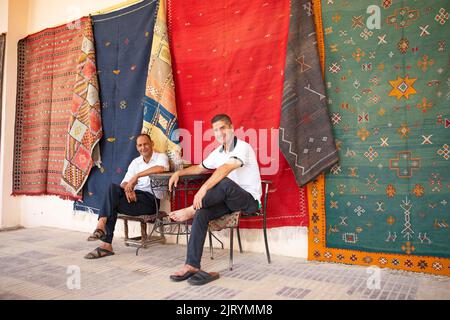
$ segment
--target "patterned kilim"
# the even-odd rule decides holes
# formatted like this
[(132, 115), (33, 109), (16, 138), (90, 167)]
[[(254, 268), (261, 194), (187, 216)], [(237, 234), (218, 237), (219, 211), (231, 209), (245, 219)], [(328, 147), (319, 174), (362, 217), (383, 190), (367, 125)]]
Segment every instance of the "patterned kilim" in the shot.
[(75, 209), (92, 211), (97, 213), (107, 189), (111, 183), (120, 183), (124, 176), (132, 159), (138, 156), (135, 138), (142, 130), (144, 109), (143, 102), (148, 71), (156, 16), (157, 0), (146, 0), (131, 6), (106, 14), (92, 16), (95, 44), (95, 49), (100, 89), (101, 112), (103, 135), (100, 140), (101, 162), (101, 167), (94, 166), (83, 188), (83, 201), (75, 202)]
[(81, 54), (84, 33), (91, 21), (86, 17), (68, 24), (48, 29), (29, 36), (19, 41), (18, 50), (18, 75), (15, 144), (13, 183), (13, 195), (57, 195), (63, 198), (76, 199), (60, 183), (64, 162), (69, 120), (77, 71), (78, 60)]
[(280, 126), (280, 148), (293, 170), (298, 185), (302, 186), (318, 176), (322, 172), (329, 169), (339, 161), (326, 102), (324, 81), (322, 75), (316, 41), (312, 6), (309, 0), (300, 1), (291, 1), (291, 17), (286, 60), (284, 88)]
[(75, 196), (81, 195), (81, 189), (86, 181), (92, 167), (95, 161), (99, 166), (100, 158), (99, 160), (100, 152), (98, 143), (102, 135), (101, 117), (100, 110), (99, 90), (96, 66), (94, 40), (92, 28), (92, 24), (90, 23), (85, 25), (86, 28), (82, 42), (81, 55), (78, 61), (77, 74), (74, 90), (67, 140), (66, 153), (61, 183), (70, 192)]
[(146, 93), (144, 97), (144, 113), (143, 132), (148, 134), (152, 137), (155, 151), (168, 154), (171, 170), (176, 171), (181, 164), (181, 149), (178, 143), (178, 138), (175, 130), (178, 129), (178, 120), (176, 114), (175, 87), (173, 77), (166, 16), (166, 0), (159, 0), (158, 10), (153, 37), (146, 89)]
[[(3, 67), (5, 50), (6, 40), (6, 34), (1, 34), (0, 37), (0, 142), (1, 140), (1, 123), (2, 115), (1, 117), (2, 111), (2, 95), (3, 77), (3, 72), (4, 68)], [(1, 143), (0, 146), (1, 148)]]
[(450, 275), (450, 247), (448, 223), (448, 212), (450, 187), (448, 142), (450, 137), (448, 102), (449, 97), (447, 36), (449, 32), (449, 1), (403, 2), (382, 1), (378, 7), (365, 2), (335, 1), (324, 3), (321, 11), (320, 2), (315, 2), (316, 20), (323, 20), (326, 79), (334, 129), (340, 153), (341, 162), (326, 179), (326, 189), (322, 178), (309, 185), (310, 213), (309, 259), (385, 267), (446, 275)]
[[(260, 2), (256, 1), (193, 1), (168, 1), (169, 15), (169, 32), (173, 58), (179, 126), (191, 134), (185, 136), (181, 143), (183, 147), (184, 158), (198, 164), (214, 148), (210, 122), (213, 116), (220, 113), (226, 113), (231, 116), (235, 129), (241, 133), (240, 138), (248, 134), (253, 135), (251, 143), (256, 151), (262, 168), (275, 164), (274, 174), (263, 177), (273, 180), (268, 202), (268, 227), (293, 226), (307, 225), (308, 221), (305, 189), (297, 186), (293, 173), (284, 157), (278, 150), (278, 136), (270, 129), (279, 128), (287, 41), (289, 26), (289, 1)], [(241, 224), (244, 228), (261, 228), (261, 218), (256, 218)]]

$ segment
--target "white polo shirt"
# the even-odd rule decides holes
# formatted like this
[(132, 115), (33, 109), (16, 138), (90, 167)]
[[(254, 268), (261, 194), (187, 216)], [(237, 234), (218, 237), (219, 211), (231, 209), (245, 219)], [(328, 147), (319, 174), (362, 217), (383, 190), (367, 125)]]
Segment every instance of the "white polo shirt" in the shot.
[[(165, 171), (169, 171), (169, 160), (167, 154), (161, 153), (153, 152), (152, 156), (149, 162), (147, 164), (144, 160), (142, 155), (134, 159), (130, 164), (127, 172), (124, 178), (121, 183), (128, 182), (132, 177), (141, 172), (155, 166), (160, 166), (164, 167)], [(139, 190), (149, 192), (153, 194), (150, 183), (150, 177), (147, 176), (139, 178), (134, 190)], [(158, 199), (162, 199), (164, 196), (164, 191), (155, 191), (154, 194)]]
[(231, 158), (239, 159), (242, 163), (242, 166), (230, 172), (227, 177), (232, 180), (245, 190), (251, 194), (256, 200), (260, 201), (262, 193), (261, 181), (259, 167), (255, 153), (251, 145), (235, 137), (233, 144), (227, 153), (222, 146), (220, 146), (211, 152), (202, 162), (202, 166), (207, 169), (216, 169), (227, 162)]

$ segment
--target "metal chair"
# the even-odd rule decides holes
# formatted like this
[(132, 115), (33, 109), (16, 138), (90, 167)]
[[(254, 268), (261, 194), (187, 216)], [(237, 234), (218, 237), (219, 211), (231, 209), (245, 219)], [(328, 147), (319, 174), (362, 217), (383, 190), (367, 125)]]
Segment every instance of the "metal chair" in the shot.
[[(158, 213), (151, 215), (132, 216), (119, 213), (117, 218), (123, 220), (125, 237), (124, 242), (126, 246), (137, 246), (136, 255), (138, 255), (140, 248), (146, 248), (150, 245), (156, 243), (160, 243), (164, 244), (166, 241), (165, 235), (177, 235), (177, 243), (178, 245), (180, 235), (186, 235), (186, 239), (187, 243), (190, 232), (191, 220), (183, 222), (174, 222), (169, 219), (167, 213), (164, 211), (159, 211)], [(141, 231), (141, 236), (130, 238), (128, 228), (128, 221), (135, 221), (140, 223)], [(154, 224), (149, 235), (147, 231), (148, 224)]]
[(269, 180), (262, 180), (263, 192), (263, 199), (261, 208), (257, 212), (248, 214), (240, 211), (230, 213), (209, 222), (209, 228), (208, 232), (209, 234), (210, 256), (213, 260), (213, 254), (212, 237), (216, 238), (221, 244), (223, 250), (223, 243), (212, 233), (215, 231), (219, 231), (227, 228), (230, 229), (230, 247), (229, 270), (233, 270), (233, 248), (234, 228), (236, 230), (240, 253), (243, 253), (240, 236), (239, 225), (240, 220), (252, 217), (263, 217), (263, 231), (267, 261), (270, 265), (271, 261), (267, 237), (267, 218), (266, 216), (269, 186), (273, 182)]
[[(125, 243), (127, 246), (132, 245), (136, 245), (140, 246), (136, 250), (136, 255), (138, 255), (140, 249), (145, 248), (150, 244), (157, 242), (165, 242), (165, 235), (176, 235), (178, 244), (180, 234), (186, 236), (186, 243), (188, 243), (192, 221), (179, 222), (171, 221), (166, 212), (159, 210), (159, 205), (155, 197), (155, 204), (158, 209), (157, 213), (152, 215), (130, 216), (119, 213), (118, 218), (124, 220), (125, 238)], [(172, 193), (168, 193), (168, 183), (173, 172), (165, 172), (163, 173), (153, 174), (149, 175), (150, 179), (150, 187), (153, 193), (157, 191), (167, 192), (166, 196), (170, 196), (170, 199), (176, 199), (179, 208), (181, 204), (180, 194), (183, 193), (185, 207), (187, 207), (187, 195), (188, 191), (195, 191), (199, 189), (196, 185), (200, 185), (209, 178), (210, 174), (205, 174), (182, 176), (178, 184), (178, 188), (175, 188)], [(128, 221), (138, 221), (141, 225), (141, 237), (129, 238), (128, 233)], [(150, 234), (147, 234), (147, 224), (153, 224)]]

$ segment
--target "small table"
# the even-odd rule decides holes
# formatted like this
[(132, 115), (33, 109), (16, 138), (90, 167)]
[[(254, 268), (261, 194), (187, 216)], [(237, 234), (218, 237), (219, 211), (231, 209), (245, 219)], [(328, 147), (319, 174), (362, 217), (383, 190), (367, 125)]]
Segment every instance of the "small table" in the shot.
[[(148, 244), (158, 242), (165, 242), (165, 235), (177, 235), (177, 243), (180, 235), (186, 235), (186, 241), (188, 241), (188, 237), (190, 233), (190, 221), (185, 221), (181, 222), (171, 221), (166, 212), (162, 211), (156, 203), (158, 209), (152, 230), (144, 243), (139, 246), (136, 251), (136, 255), (138, 255), (139, 250)], [(212, 174), (196, 174), (194, 175), (185, 175), (180, 177), (176, 188), (174, 187), (169, 195), (170, 202), (174, 199), (177, 201), (177, 205), (180, 209), (183, 200), (184, 203), (183, 208), (188, 206), (188, 191), (198, 191), (201, 186)], [(162, 173), (154, 174), (149, 175), (151, 182), (150, 186), (153, 192), (158, 191), (169, 192), (169, 180), (175, 172), (166, 172)], [(159, 233), (161, 236), (154, 236), (153, 233)], [(180, 229), (184, 226), (183, 230)], [(182, 195), (184, 199), (181, 198)], [(155, 202), (157, 201), (155, 197)]]

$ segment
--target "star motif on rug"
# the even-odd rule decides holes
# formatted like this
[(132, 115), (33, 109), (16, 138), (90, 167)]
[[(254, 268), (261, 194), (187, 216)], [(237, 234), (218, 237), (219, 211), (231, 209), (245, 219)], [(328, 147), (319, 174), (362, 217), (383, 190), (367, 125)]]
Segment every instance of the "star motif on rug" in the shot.
[(409, 95), (416, 94), (417, 92), (413, 86), (414, 82), (418, 79), (416, 78), (409, 78), (409, 76), (402, 78), (398, 76), (396, 80), (388, 80), (389, 84), (393, 87), (392, 91), (389, 94), (389, 96), (393, 96), (397, 98), (399, 100), (403, 97), (404, 97), (409, 100)]
[(408, 135), (410, 131), (410, 129), (406, 123), (403, 123), (400, 128), (397, 129), (397, 131), (400, 135), (400, 137), (401, 139), (406, 138), (408, 138)]

